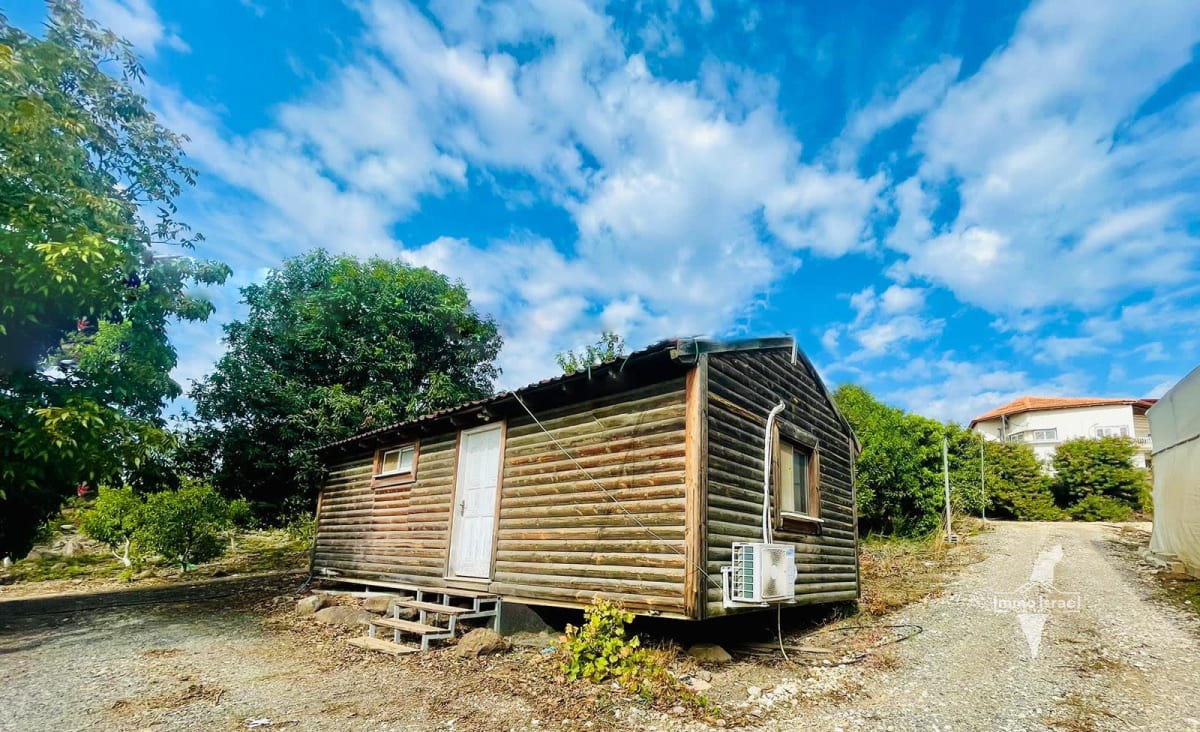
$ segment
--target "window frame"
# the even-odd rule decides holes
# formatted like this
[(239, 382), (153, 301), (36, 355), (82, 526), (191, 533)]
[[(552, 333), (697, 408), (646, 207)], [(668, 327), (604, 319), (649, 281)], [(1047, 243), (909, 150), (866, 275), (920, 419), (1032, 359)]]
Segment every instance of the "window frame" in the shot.
[[(775, 528), (806, 533), (818, 533), (823, 522), (821, 518), (821, 479), (819, 441), (812, 434), (787, 424), (776, 423), (773, 436), (772, 485), (772, 502)], [(784, 473), (782, 463), (785, 452), (793, 452), (798, 449), (808, 453), (807, 496), (807, 512), (787, 511), (782, 510), (782, 482)]]
[[(392, 485), (415, 482), (417, 474), (419, 455), (420, 451), (419, 442), (415, 440), (380, 448), (375, 451), (372, 476), (373, 480), (377, 486), (381, 484)], [(384, 472), (383, 467), (385, 456), (394, 452), (400, 452), (402, 456), (403, 451), (412, 448), (412, 461), (409, 469)]]

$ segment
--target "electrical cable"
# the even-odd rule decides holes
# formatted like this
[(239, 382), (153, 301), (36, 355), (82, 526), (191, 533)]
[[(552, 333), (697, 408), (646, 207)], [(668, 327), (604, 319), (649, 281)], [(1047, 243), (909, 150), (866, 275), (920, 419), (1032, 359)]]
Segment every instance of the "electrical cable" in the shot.
[[(673, 546), (668, 540), (657, 533), (622, 505), (621, 500), (598, 482), (540, 421), (523, 400), (520, 395), (514, 392), (513, 396), (540, 429), (553, 443), (583, 474), (586, 478), (610, 499), (629, 518), (654, 538), (664, 543), (666, 548), (686, 558), (686, 554)], [(723, 586), (701, 567), (697, 565), (694, 570), (701, 574), (719, 590), (723, 591)]]

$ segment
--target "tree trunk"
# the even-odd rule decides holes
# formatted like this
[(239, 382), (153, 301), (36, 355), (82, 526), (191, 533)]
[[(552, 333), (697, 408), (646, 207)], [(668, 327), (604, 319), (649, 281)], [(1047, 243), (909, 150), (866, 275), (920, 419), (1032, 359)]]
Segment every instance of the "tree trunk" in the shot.
[(131, 568), (130, 550), (131, 540), (127, 539), (123, 542), (122, 553), (118, 554), (114, 548), (112, 551), (113, 555), (120, 560), (122, 564), (126, 569)]

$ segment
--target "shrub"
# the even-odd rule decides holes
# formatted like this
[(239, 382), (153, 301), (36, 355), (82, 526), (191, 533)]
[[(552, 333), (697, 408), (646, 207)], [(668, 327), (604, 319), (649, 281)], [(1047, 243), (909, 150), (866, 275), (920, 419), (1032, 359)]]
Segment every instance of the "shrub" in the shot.
[(136, 540), (138, 544), (187, 570), (189, 566), (220, 557), (226, 546), (222, 536), (230, 525), (228, 504), (211, 486), (193, 483), (187, 484), (177, 491), (167, 491), (150, 495), (146, 502), (144, 521), (137, 533)]
[(619, 605), (599, 598), (586, 611), (583, 627), (568, 626), (561, 640), (560, 652), (563, 656), (562, 669), (570, 680), (584, 679), (597, 683), (611, 680), (649, 700), (686, 701), (698, 706), (705, 706), (705, 700), (697, 696), (670, 674), (662, 653), (641, 646), (639, 636), (627, 637), (626, 624), (632, 621), (634, 616)]
[(988, 442), (985, 447), (985, 475), (988, 497), (988, 515), (995, 518), (1004, 518), (1020, 520), (1058, 520), (1064, 518), (1064, 513), (1056, 504), (1050, 481), (1043, 471), (1042, 466), (1032, 448), (1026, 444), (1007, 442)]
[(136, 533), (141, 525), (145, 504), (129, 487), (116, 488), (101, 486), (92, 507), (83, 512), (81, 527), (84, 534), (95, 540), (105, 544), (127, 569), (132, 566), (131, 547)]
[(1112, 521), (1117, 522), (1129, 520), (1133, 513), (1133, 508), (1127, 504), (1114, 498), (1094, 494), (1084, 497), (1068, 510), (1072, 518), (1083, 521)]
[(258, 519), (253, 510), (251, 503), (246, 498), (238, 498), (228, 502), (228, 516), (230, 524), (233, 528), (246, 530), (257, 528), (259, 524)]
[(1133, 509), (1140, 509), (1148, 490), (1147, 472), (1134, 467), (1132, 460), (1136, 449), (1128, 438), (1106, 437), (1096, 439), (1084, 438), (1069, 440), (1059, 445), (1052, 463), (1055, 473), (1053, 489), (1060, 506), (1069, 507), (1092, 495), (1111, 498)]

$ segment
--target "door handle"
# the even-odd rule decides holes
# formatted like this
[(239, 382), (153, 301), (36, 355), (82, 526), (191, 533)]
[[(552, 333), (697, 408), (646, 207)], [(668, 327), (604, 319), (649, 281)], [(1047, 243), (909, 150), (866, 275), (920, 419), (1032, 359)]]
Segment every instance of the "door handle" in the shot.
[(458, 511), (460, 516), (465, 515), (465, 499), (459, 501), (458, 507)]

